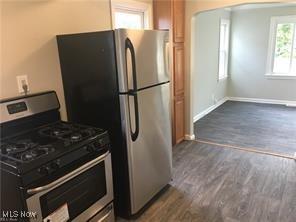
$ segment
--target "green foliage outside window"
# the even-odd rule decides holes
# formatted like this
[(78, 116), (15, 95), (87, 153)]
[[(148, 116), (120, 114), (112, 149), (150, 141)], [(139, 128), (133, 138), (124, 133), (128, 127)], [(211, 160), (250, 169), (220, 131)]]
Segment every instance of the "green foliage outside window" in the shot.
[(291, 56), (292, 44), (293, 40), (294, 24), (292, 23), (284, 23), (282, 24), (278, 24), (277, 28), (276, 39), (275, 56), (277, 57), (286, 58), (290, 58)]

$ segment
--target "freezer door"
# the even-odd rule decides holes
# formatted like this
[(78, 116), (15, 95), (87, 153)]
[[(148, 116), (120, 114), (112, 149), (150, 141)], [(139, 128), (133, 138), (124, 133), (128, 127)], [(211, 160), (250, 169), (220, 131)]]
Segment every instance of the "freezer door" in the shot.
[[(133, 214), (137, 213), (149, 200), (170, 182), (172, 174), (172, 152), (170, 114), (170, 84), (165, 84), (139, 91), (136, 100), (134, 98), (135, 95), (120, 95), (120, 99), (122, 116), (122, 126), (127, 142), (127, 147), (129, 171), (131, 210)], [(139, 131), (137, 137), (132, 137), (136, 129), (136, 117), (135, 100), (138, 104), (138, 125)]]
[(169, 69), (169, 35), (168, 31), (145, 30), (133, 30), (119, 29), (115, 31), (115, 36), (116, 50), (118, 74), (119, 88), (119, 92), (126, 92), (129, 90), (133, 90), (140, 89), (161, 83), (166, 82), (170, 80)]

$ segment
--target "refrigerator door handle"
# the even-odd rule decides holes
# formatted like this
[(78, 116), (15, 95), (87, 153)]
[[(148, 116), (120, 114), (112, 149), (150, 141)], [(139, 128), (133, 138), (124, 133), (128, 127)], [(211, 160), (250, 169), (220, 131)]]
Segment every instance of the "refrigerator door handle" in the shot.
[[(127, 56), (127, 52), (129, 49), (131, 56), (132, 73), (132, 75), (133, 89), (131, 90), (136, 91), (137, 91), (137, 81), (136, 68), (135, 55), (135, 51), (132, 43), (130, 39), (128, 38), (126, 38), (125, 42), (126, 54), (126, 58)], [(126, 67), (128, 67), (128, 66), (126, 63)], [(126, 62), (127, 63), (127, 59)], [(127, 71), (126, 73), (128, 73)]]
[[(139, 132), (139, 112), (138, 105), (137, 88), (136, 69), (135, 57), (135, 53), (133, 45), (129, 38), (126, 38), (125, 43), (126, 55), (127, 57), (127, 50), (129, 50), (131, 55), (132, 71), (132, 75), (133, 89), (128, 91), (128, 96), (133, 96), (134, 102), (135, 123), (135, 130), (134, 133), (131, 126), (131, 122), (130, 120), (130, 125), (131, 137), (132, 141), (134, 141), (138, 138)], [(129, 116), (130, 114), (130, 104), (129, 106)]]
[[(132, 141), (136, 141), (137, 137), (138, 139), (139, 131), (139, 115), (138, 102), (138, 98), (137, 93), (131, 92), (133, 93), (129, 93), (128, 96), (133, 96), (134, 101), (134, 105), (135, 121), (135, 128), (134, 132), (132, 129), (131, 122), (130, 120), (130, 127), (131, 137)], [(129, 114), (131, 120), (130, 111), (130, 105), (128, 106), (129, 108)]]

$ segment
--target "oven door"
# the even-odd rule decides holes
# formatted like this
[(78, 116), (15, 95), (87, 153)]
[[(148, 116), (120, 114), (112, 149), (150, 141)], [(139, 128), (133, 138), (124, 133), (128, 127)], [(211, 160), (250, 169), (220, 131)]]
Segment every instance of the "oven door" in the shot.
[(66, 221), (86, 221), (97, 213), (113, 200), (113, 186), (112, 177), (111, 154), (107, 152), (55, 181), (49, 184), (39, 187), (27, 190), (28, 194), (35, 194), (26, 199), (28, 210), (37, 213), (37, 220), (33, 217), (31, 221), (61, 222)]

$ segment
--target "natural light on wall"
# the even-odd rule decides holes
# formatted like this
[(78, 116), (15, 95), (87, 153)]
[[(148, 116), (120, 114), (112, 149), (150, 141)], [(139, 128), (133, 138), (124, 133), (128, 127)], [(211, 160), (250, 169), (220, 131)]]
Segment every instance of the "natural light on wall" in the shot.
[(113, 0), (111, 1), (112, 5), (112, 12), (113, 28), (116, 29), (120, 28), (135, 29), (151, 29), (152, 21), (152, 10), (151, 6), (147, 3), (140, 2), (131, 0)]
[(273, 17), (271, 20), (270, 34), (269, 51), (267, 65), (267, 75), (272, 76), (287, 76), (296, 77), (296, 15), (294, 16), (289, 16)]

